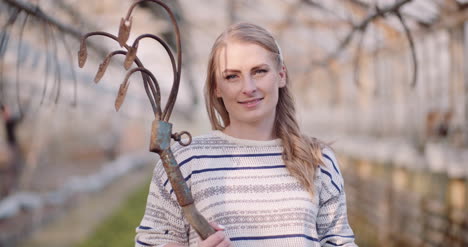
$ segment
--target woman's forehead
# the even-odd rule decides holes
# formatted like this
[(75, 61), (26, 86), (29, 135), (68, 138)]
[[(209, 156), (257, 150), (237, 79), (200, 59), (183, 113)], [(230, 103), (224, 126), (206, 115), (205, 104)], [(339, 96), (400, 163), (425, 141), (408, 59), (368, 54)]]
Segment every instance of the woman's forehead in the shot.
[(239, 70), (247, 68), (251, 68), (263, 64), (267, 64), (271, 66), (274, 64), (274, 58), (273, 53), (269, 51), (263, 47), (259, 45), (254, 43), (234, 41), (235, 42), (227, 42), (222, 46), (220, 47), (218, 55), (218, 67), (220, 71), (229, 70)]

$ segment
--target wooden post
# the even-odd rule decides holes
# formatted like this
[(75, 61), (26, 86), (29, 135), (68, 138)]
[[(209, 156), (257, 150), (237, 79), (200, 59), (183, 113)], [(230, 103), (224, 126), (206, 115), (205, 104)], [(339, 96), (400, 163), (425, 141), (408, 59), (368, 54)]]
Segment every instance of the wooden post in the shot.
[[(464, 69), (463, 67), (464, 75), (464, 86), (465, 112), (465, 116), (463, 126), (467, 126), (468, 124), (468, 63), (464, 62)], [(464, 22), (464, 61), (468, 61), (468, 22)], [(465, 136), (464, 144), (468, 146), (468, 128), (464, 128), (464, 138)]]
[(408, 178), (409, 176), (407, 170), (402, 167), (396, 167), (393, 172), (392, 177), (392, 183), (394, 188), (398, 191), (403, 191), (407, 189), (408, 187)]
[(449, 181), (448, 187), (449, 207), (453, 209), (460, 210), (464, 209), (466, 206), (466, 182), (465, 178), (451, 178)]

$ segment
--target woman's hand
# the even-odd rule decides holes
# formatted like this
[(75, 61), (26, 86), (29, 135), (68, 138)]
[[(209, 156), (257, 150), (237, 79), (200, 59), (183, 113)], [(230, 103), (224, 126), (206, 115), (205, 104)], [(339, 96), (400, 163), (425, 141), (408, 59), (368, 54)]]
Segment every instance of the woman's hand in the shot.
[(225, 235), (223, 226), (215, 224), (216, 223), (209, 223), (215, 228), (216, 232), (216, 233), (210, 236), (206, 239), (198, 243), (198, 247), (230, 247), (233, 245), (232, 244), (229, 238)]

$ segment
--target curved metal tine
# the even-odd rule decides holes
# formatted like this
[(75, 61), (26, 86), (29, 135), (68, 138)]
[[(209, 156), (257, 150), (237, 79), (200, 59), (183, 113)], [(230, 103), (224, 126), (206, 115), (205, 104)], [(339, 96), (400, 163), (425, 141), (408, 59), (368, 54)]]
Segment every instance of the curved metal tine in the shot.
[[(90, 32), (85, 34), (81, 39), (80, 45), (80, 49), (78, 53), (78, 57), (79, 67), (82, 69), (87, 59), (87, 52), (86, 39), (92, 36), (104, 36), (112, 39), (118, 42), (118, 38), (115, 36), (109, 33), (100, 31), (95, 31), (97, 32)], [(129, 46), (128, 45), (124, 45), (124, 48), (128, 50), (129, 48)]]
[(68, 55), (70, 68), (71, 76), (72, 74), (73, 86), (74, 90), (73, 91), (73, 100), (72, 105), (73, 107), (77, 106), (77, 80), (73, 64), (73, 56), (70, 48), (67, 42), (66, 43), (65, 35), (59, 35), (59, 36), (61, 39), (64, 47)]
[(121, 84), (119, 88), (117, 97), (115, 101), (115, 110), (118, 111), (119, 111), (121, 106), (123, 103), (125, 99), (126, 94), (128, 90), (129, 83), (127, 79), (125, 82)]
[(125, 70), (128, 70), (130, 68), (134, 61), (137, 55), (138, 45), (138, 43), (135, 43), (131, 46), (130, 46), (124, 60), (124, 66)]
[(103, 61), (99, 66), (98, 70), (95, 76), (94, 81), (97, 84), (101, 80), (105, 73), (112, 57), (117, 54), (126, 54), (127, 52), (122, 50), (118, 50), (110, 53), (105, 57)]
[[(145, 75), (152, 74), (144, 68), (143, 67), (139, 67), (131, 70), (127, 73), (123, 83), (120, 85), (128, 85), (124, 87), (128, 87), (129, 81), (129, 77), (134, 73), (138, 71), (147, 74)], [(151, 104), (156, 106), (156, 110), (154, 111), (156, 119), (158, 116), (159, 118), (160, 113), (160, 109), (156, 103), (155, 105), (155, 101), (161, 100), (159, 99), (153, 99), (151, 96), (151, 94), (147, 94), (148, 98), (149, 99)], [(125, 95), (120, 95), (118, 96), (122, 98), (120, 101), (123, 102), (123, 97), (124, 99)], [(118, 100), (117, 98), (116, 103)]]
[[(84, 35), (81, 40), (80, 49), (78, 53), (79, 63), (80, 67), (83, 67), (86, 61), (87, 56), (86, 39), (92, 36), (104, 36), (112, 39), (118, 42), (118, 38), (110, 33), (99, 31), (95, 32), (91, 32)], [(158, 85), (154, 85), (156, 86), (156, 93), (153, 89), (153, 93), (155, 96), (155, 98), (159, 98), (158, 102), (160, 102), (160, 98), (159, 94), (160, 90)], [(128, 45), (124, 45), (124, 46), (128, 51), (130, 47)], [(156, 109), (160, 107), (155, 107)], [(151, 100), (150, 98), (150, 102), (152, 102)], [(139, 59), (138, 62), (140, 62)]]
[(19, 37), (17, 53), (16, 66), (15, 84), (16, 86), (16, 99), (18, 107), (19, 113), (22, 116), (24, 116), (24, 110), (21, 104), (20, 95), (20, 67), (21, 53), (23, 42), (23, 35), (29, 16), (30, 15), (26, 13), (26, 15), (21, 26), (20, 32), (19, 33)]
[[(157, 81), (150, 71), (142, 67), (138, 67), (131, 70), (127, 73), (123, 83), (121, 85), (121, 89), (119, 90), (119, 94), (116, 100), (116, 109), (120, 108), (120, 106), (123, 102), (126, 95), (126, 89), (128, 88), (129, 84), (129, 77), (134, 73), (138, 71), (139, 71), (148, 75), (157, 86)], [(159, 106), (160, 105), (157, 105), (157, 109), (155, 113), (155, 117), (156, 119), (160, 119), (161, 115), (161, 110)], [(158, 98), (154, 99), (158, 102), (160, 102), (160, 98)], [(150, 97), (148, 97), (150, 101), (154, 100)]]
[(132, 17), (123, 19), (121, 19), (121, 23), (120, 24), (117, 38), (120, 46), (122, 47), (125, 46), (130, 34), (132, 22)]
[(148, 1), (156, 3), (163, 7), (169, 15), (174, 27), (176, 35), (177, 55), (177, 74), (173, 76), (175, 77), (167, 103), (164, 109), (163, 115), (162, 117), (164, 121), (168, 121), (172, 112), (178, 92), (180, 82), (181, 72), (181, 62), (182, 58), (181, 53), (181, 49), (180, 32), (174, 15), (170, 9), (166, 4), (159, 0), (140, 0), (134, 2), (129, 9), (127, 13), (126, 20), (130, 20), (129, 19), (133, 10), (136, 5), (142, 2)]
[(410, 45), (412, 59), (413, 65), (413, 72), (412, 81), (411, 85), (414, 89), (417, 83), (418, 67), (418, 65), (416, 51), (414, 41), (411, 32), (406, 23), (404, 19), (399, 11), (396, 11), (395, 13), (402, 25), (404, 29), (405, 33)]
[(146, 74), (147, 74), (156, 88), (156, 90), (158, 93), (155, 97), (155, 101), (158, 102), (157, 107), (158, 105), (157, 112), (158, 114), (154, 117), (159, 120), (161, 119), (162, 111), (160, 101), (161, 103), (160, 90), (159, 85), (157, 80), (154, 76), (150, 71), (143, 67), (136, 68)]
[[(144, 87), (147, 95), (150, 99), (151, 97), (155, 100), (154, 102), (150, 100), (150, 102), (152, 106), (153, 112), (156, 113), (157, 109), (156, 104), (160, 105), (160, 101), (156, 101), (157, 95), (160, 95), (159, 88), (155, 89), (154, 85), (147, 80), (149, 80), (148, 75), (142, 72), (141, 74), (144, 83)], [(126, 56), (127, 52), (122, 50), (117, 50), (107, 55), (103, 62), (99, 65), (99, 69), (97, 73), (95, 79), (95, 81), (97, 84), (104, 74), (109, 63), (110, 63), (110, 59), (115, 55), (121, 54)], [(138, 57), (133, 61), (138, 65), (136, 66), (140, 67), (144, 68), (144, 67)], [(151, 88), (151, 92), (149, 91), (148, 84)]]
[(168, 54), (168, 55), (170, 59), (173, 71), (174, 79), (175, 82), (175, 77), (177, 69), (175, 61), (173, 54), (170, 49), (166, 42), (165, 42), (159, 37), (155, 35), (151, 34), (144, 34), (139, 36), (135, 39), (135, 40), (132, 46), (133, 47), (137, 47), (141, 39), (146, 38), (151, 38), (159, 42), (164, 48)]
[[(144, 79), (144, 83), (145, 89), (149, 98), (150, 98), (150, 96), (148, 90), (148, 85), (150, 86), (152, 93), (154, 101), (154, 102), (150, 100), (151, 105), (152, 103), (153, 111), (159, 113), (156, 115), (155, 113), (155, 117), (159, 119), (161, 115), (161, 110), (160, 89), (158, 84), (156, 80), (153, 80), (151, 77), (152, 75), (147, 69), (148, 73), (141, 71), (142, 75)], [(135, 58), (135, 63), (137, 64), (138, 68), (145, 68), (142, 63), (138, 57)], [(152, 81), (149, 80), (151, 79)]]
[(45, 57), (46, 60), (44, 76), (44, 85), (43, 87), (41, 99), (39, 105), (42, 105), (44, 101), (48, 85), (48, 76), (50, 64), (49, 63), (50, 59), (49, 61), (49, 27), (48, 23), (44, 21), (43, 23), (44, 33), (44, 43), (46, 58)]

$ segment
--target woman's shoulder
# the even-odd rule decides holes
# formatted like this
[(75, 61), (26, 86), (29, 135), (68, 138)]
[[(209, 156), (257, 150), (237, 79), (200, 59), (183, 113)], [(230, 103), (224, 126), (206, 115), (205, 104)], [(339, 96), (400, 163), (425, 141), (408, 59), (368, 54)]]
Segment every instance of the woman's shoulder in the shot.
[(334, 151), (330, 144), (324, 141), (314, 137), (303, 135), (307, 140), (310, 143), (311, 147), (321, 153), (321, 164), (317, 167), (317, 171), (316, 175), (320, 182), (320, 187), (326, 187), (326, 191), (332, 194), (337, 194), (342, 192), (344, 185), (343, 179), (339, 165), (339, 163)]
[(341, 175), (341, 170), (340, 172), (339, 164), (334, 151), (331, 147), (327, 145), (322, 148), (322, 159), (324, 164), (320, 167), (324, 167), (322, 168), (329, 170), (335, 174), (340, 175)]
[(340, 173), (338, 168), (337, 161), (334, 150), (333, 149), (330, 144), (326, 142), (315, 137), (310, 136), (306, 135), (302, 135), (304, 139), (308, 142), (313, 149), (321, 152), (322, 159), (323, 163), (321, 167), (327, 166), (327, 169), (333, 167), (336, 172)]
[(309, 143), (310, 147), (316, 155), (321, 155), (321, 163), (318, 167), (327, 174), (338, 176), (341, 176), (341, 174), (338, 163), (335, 153), (330, 144), (324, 141), (314, 137), (302, 134), (302, 137)]
[(335, 153), (332, 148), (327, 145), (322, 148), (322, 163), (318, 168), (318, 174), (321, 181), (322, 187), (326, 187), (325, 191), (331, 195), (325, 197), (336, 195), (342, 193), (344, 189), (344, 183), (342, 174), (339, 165), (339, 163), (336, 157)]

